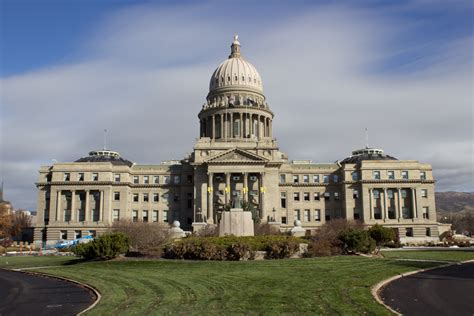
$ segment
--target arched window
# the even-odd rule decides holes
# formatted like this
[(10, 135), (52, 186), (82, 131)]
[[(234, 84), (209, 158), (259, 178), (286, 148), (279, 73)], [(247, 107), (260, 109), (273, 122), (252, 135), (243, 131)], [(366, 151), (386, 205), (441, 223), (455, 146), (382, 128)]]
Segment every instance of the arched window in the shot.
[(242, 81), (245, 81), (245, 77), (243, 75), (242, 77)]
[(235, 77), (235, 81), (238, 81), (238, 78), (236, 74)]
[(230, 82), (231, 81), (231, 77), (229, 75), (228, 77), (228, 81)]

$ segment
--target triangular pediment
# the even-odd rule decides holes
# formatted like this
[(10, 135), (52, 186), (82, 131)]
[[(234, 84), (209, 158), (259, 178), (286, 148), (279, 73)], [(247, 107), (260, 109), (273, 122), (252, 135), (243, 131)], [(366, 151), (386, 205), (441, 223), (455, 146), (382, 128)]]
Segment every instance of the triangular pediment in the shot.
[(264, 163), (268, 161), (267, 159), (260, 156), (247, 151), (241, 149), (235, 148), (236, 149), (231, 149), (222, 153), (221, 153), (209, 158), (206, 162), (209, 163)]

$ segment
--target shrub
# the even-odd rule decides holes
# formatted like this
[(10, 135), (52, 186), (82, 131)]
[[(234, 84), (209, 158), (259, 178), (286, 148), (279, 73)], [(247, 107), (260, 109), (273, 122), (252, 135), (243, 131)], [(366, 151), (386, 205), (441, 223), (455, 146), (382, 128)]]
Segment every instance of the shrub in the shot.
[(201, 260), (223, 260), (227, 257), (227, 252), (224, 246), (213, 243), (205, 239), (192, 238), (188, 238), (176, 242), (170, 245), (167, 245), (165, 249), (165, 255), (167, 258), (178, 259)]
[(219, 234), (219, 230), (217, 225), (208, 224), (202, 228), (198, 231), (196, 233), (197, 236), (204, 237), (217, 237)]
[(254, 226), (254, 232), (255, 236), (277, 235), (282, 235), (282, 234), (279, 229), (267, 223), (262, 224), (258, 223), (255, 223)]
[(6, 252), (6, 248), (2, 246), (0, 246), (0, 254), (4, 254)]
[(121, 220), (114, 223), (111, 229), (111, 232), (120, 232), (128, 236), (130, 240), (130, 247), (131, 245), (130, 253), (133, 253), (139, 256), (152, 257), (161, 257), (165, 245), (170, 241), (169, 234), (169, 227), (158, 223), (134, 222), (127, 220)]
[(391, 228), (387, 228), (377, 224), (375, 224), (375, 225), (369, 228), (368, 231), (369, 236), (376, 242), (377, 249), (376, 253), (378, 253), (380, 249), (380, 247), (391, 241), (395, 241), (396, 236), (395, 231)]
[(340, 233), (338, 239), (344, 244), (343, 248), (345, 253), (353, 253), (357, 252), (362, 253), (367, 253), (372, 252), (375, 248), (375, 241), (369, 236), (368, 231), (351, 228), (345, 230)]
[(299, 250), (299, 244), (295, 238), (289, 237), (285, 240), (273, 241), (268, 244), (266, 248), (267, 254), (267, 258), (274, 259), (278, 259), (289, 258)]
[(255, 255), (255, 251), (251, 248), (250, 244), (245, 242), (237, 242), (237, 243), (229, 245), (227, 248), (227, 259), (237, 261), (245, 259), (253, 259)]
[(0, 241), (0, 246), (4, 247), (5, 248), (9, 247), (13, 244), (13, 240), (10, 238), (5, 238), (1, 240)]
[(72, 251), (77, 255), (85, 259), (102, 259), (107, 260), (112, 259), (116, 257), (120, 254), (125, 253), (129, 250), (130, 244), (130, 240), (128, 236), (120, 232), (115, 233), (111, 233), (103, 235), (96, 239), (91, 242), (83, 244), (79, 244), (72, 248)]

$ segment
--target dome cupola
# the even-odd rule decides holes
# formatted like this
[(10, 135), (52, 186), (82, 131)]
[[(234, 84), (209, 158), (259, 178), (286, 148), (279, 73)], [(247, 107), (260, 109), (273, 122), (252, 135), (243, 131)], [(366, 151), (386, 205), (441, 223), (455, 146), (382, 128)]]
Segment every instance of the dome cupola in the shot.
[(219, 65), (212, 75), (210, 81), (209, 90), (209, 94), (213, 94), (219, 91), (225, 91), (231, 89), (247, 90), (251, 92), (255, 92), (263, 94), (263, 86), (261, 78), (255, 67), (241, 56), (241, 46), (238, 40), (238, 35), (235, 35), (231, 47), (231, 53), (227, 59)]

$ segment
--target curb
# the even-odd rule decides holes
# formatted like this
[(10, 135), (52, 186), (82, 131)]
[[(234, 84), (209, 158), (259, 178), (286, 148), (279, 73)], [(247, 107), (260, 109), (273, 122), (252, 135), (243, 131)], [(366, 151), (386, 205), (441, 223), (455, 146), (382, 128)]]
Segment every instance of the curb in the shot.
[[(463, 261), (455, 262), (434, 267), (417, 270), (404, 273), (391, 277), (380, 282), (373, 286), (371, 290), (372, 295), (378, 303), (382, 305), (386, 308), (393, 313), (397, 315), (402, 315), (401, 313), (395, 310), (383, 302), (379, 295), (382, 288), (387, 285), (387, 284), (400, 278), (408, 276), (419, 273), (437, 269), (444, 268), (456, 265), (461, 265), (467, 263), (473, 263), (474, 259), (470, 260)], [(426, 262), (431, 262), (433, 261), (426, 260)]]
[(41, 272), (25, 271), (18, 269), (13, 269), (15, 270), (1, 268), (0, 269), (12, 272), (23, 273), (33, 275), (38, 275), (46, 277), (53, 278), (76, 284), (93, 292), (96, 297), (95, 301), (92, 304), (82, 311), (81, 311), (76, 315), (82, 315), (93, 308), (98, 304), (102, 297), (99, 291), (91, 285), (87, 284), (71, 279), (65, 277), (57, 276)]

